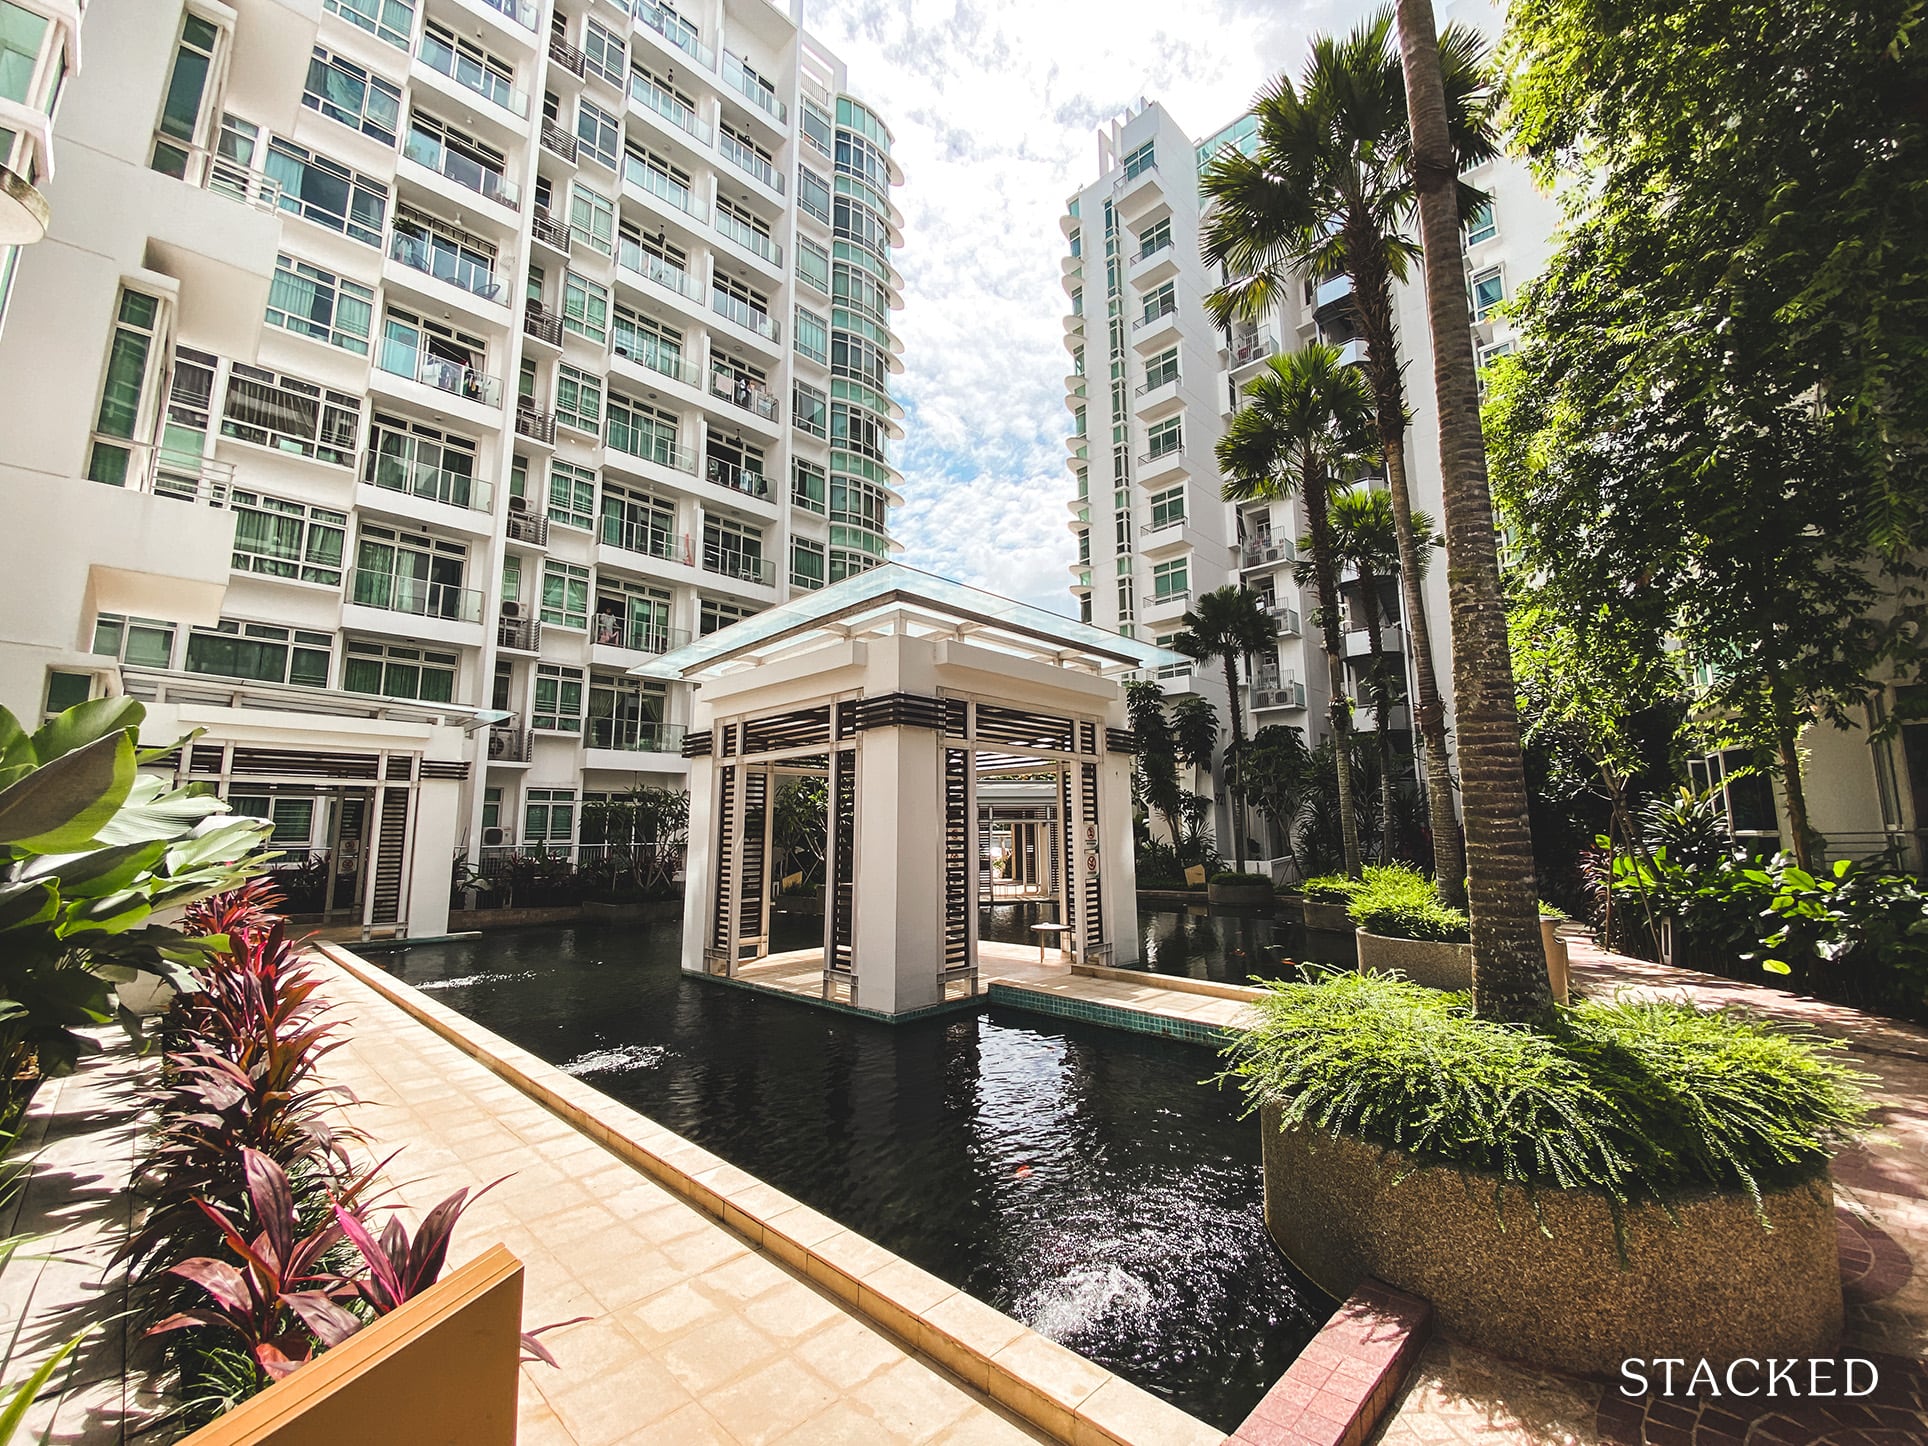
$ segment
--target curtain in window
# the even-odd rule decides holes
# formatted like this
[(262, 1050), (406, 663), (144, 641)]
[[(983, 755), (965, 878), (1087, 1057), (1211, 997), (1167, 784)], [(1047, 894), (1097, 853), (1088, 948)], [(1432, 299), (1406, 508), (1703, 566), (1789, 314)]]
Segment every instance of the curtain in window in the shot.
[(298, 575), (303, 531), (302, 519), (253, 508), (236, 506), (235, 510), (235, 552), (248, 558), (244, 565), (250, 570), (270, 576), (293, 577)]

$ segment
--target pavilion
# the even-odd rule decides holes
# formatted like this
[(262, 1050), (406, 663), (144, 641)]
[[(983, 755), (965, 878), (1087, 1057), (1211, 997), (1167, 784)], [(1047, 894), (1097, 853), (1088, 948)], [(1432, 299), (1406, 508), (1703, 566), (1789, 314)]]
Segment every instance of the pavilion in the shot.
[[(683, 960), (686, 971), (740, 977), (773, 960), (820, 970), (821, 998), (895, 1018), (977, 993), (979, 905), (1004, 896), (1036, 899), (1061, 932), (1043, 934), (1077, 961), (1134, 964), (1138, 953), (1130, 782), (1133, 750), (1121, 684), (1125, 675), (1182, 661), (1170, 651), (900, 565), (885, 565), (752, 616), (634, 669), (641, 676), (695, 683), (694, 713), (684, 749), (691, 762)], [(800, 779), (823, 783), (822, 939), (813, 948), (772, 955), (773, 909), (786, 865), (774, 831), (780, 790)]]

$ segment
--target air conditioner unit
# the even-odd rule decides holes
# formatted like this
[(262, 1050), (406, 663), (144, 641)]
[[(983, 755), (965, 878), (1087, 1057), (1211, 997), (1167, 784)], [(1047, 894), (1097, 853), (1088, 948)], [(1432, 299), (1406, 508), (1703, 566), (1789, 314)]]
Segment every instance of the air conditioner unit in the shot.
[(508, 600), (501, 603), (501, 618), (505, 621), (519, 621), (521, 617), (521, 606), (518, 601)]
[(508, 510), (514, 514), (526, 514), (528, 510), (528, 503), (526, 498), (522, 496), (511, 496), (508, 503)]
[(488, 741), (488, 755), (491, 760), (503, 759), (509, 750), (509, 739), (499, 731), (491, 731)]
[(488, 827), (483, 830), (483, 842), (484, 846), (492, 847), (501, 846), (506, 843), (506, 830), (501, 827)]

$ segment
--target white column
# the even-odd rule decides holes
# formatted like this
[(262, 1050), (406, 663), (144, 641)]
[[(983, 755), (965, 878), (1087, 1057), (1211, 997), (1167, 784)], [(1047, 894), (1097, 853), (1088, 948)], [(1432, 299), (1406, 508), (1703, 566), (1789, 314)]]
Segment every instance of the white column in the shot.
[(938, 733), (920, 728), (882, 728), (859, 736), (854, 961), (862, 1009), (898, 1014), (941, 1002), (938, 978), (942, 958), (943, 832), (941, 747)]
[(1100, 848), (1106, 932), (1115, 966), (1129, 965), (1138, 962), (1140, 945), (1136, 898), (1135, 863), (1130, 792), (1131, 755), (1107, 753), (1099, 759), (1099, 812)]
[(691, 759), (688, 780), (690, 799), (690, 830), (686, 846), (682, 968), (687, 972), (702, 973), (716, 886), (713, 870), (717, 820), (713, 812), (716, 761), (711, 756)]

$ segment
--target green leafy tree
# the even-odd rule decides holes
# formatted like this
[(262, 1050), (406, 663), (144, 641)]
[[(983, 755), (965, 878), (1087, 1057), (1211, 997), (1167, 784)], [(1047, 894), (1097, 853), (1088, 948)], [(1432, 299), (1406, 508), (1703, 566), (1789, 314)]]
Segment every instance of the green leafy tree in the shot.
[(660, 894), (672, 890), (676, 871), (681, 866), (687, 839), (690, 800), (686, 790), (640, 784), (624, 793), (584, 807), (586, 834), (594, 833), (606, 846), (613, 871), (626, 876), (631, 886), (645, 893)]
[(1153, 810), (1162, 815), (1175, 850), (1181, 851), (1187, 837), (1183, 802), (1184, 794), (1177, 773), (1177, 747), (1166, 711), (1163, 690), (1154, 682), (1140, 680), (1126, 684), (1125, 701), (1137, 751), (1133, 783), (1148, 814)]
[(1197, 694), (1181, 694), (1172, 700), (1169, 711), (1173, 744), (1178, 760), (1191, 769), (1209, 773), (1213, 766), (1220, 730), (1218, 716), (1209, 699)]
[(1312, 767), (1311, 758), (1301, 728), (1273, 724), (1257, 731), (1234, 760), (1236, 782), (1250, 802), (1271, 824), (1288, 849), (1294, 851), (1294, 834)]
[[(1275, 645), (1275, 627), (1255, 593), (1234, 584), (1202, 594), (1182, 617), (1183, 629), (1174, 639), (1175, 650), (1200, 660), (1218, 660), (1223, 667), (1230, 706), (1233, 756), (1243, 751), (1245, 739), (1242, 709), (1239, 705), (1238, 661)], [(1246, 835), (1243, 796), (1234, 775), (1229, 791), (1233, 817), (1234, 855), (1237, 871), (1244, 872)]]
[[(1265, 316), (1297, 277), (1352, 280), (1351, 317), (1366, 343), (1365, 369), (1374, 394), (1377, 426), (1395, 516), (1415, 678), (1416, 721), (1424, 744), (1427, 798), (1432, 816), (1436, 877), (1449, 902), (1460, 903), (1464, 865), (1447, 754), (1445, 716), (1420, 582), (1419, 546), (1408, 490), (1405, 445), (1407, 413), (1392, 286), (1407, 279), (1420, 252), (1412, 233), (1418, 192), (1400, 61), (1392, 46), (1393, 10), (1386, 6), (1344, 37), (1318, 36), (1299, 84), (1283, 75), (1257, 98), (1258, 146), (1250, 158), (1229, 147), (1207, 167), (1200, 184), (1213, 209), (1203, 235), (1204, 255), (1234, 279), (1209, 299), (1219, 324)], [(1440, 42), (1448, 125), (1459, 167), (1470, 166), (1497, 154), (1483, 40), (1467, 27), (1452, 26)], [(1464, 186), (1459, 202), (1470, 212), (1484, 197)]]
[(1467, 895), (1474, 951), (1474, 1008), (1484, 1017), (1523, 1022), (1547, 1018), (1553, 1007), (1539, 925), (1537, 883), (1515, 683), (1513, 679), (1465, 284), (1463, 150), (1464, 115), (1485, 112), (1480, 49), (1462, 32), (1450, 29), (1443, 41), (1436, 34), (1431, 0), (1398, 0), (1399, 33), (1411, 131), (1411, 166), (1417, 196), (1439, 428), (1459, 761), (1467, 841)]
[(1564, 617), (1604, 608), (1615, 622), (1672, 637), (1701, 671), (1701, 708), (1733, 743), (1775, 761), (1797, 862), (1809, 868), (1816, 843), (1801, 770), (1800, 734), (1817, 718), (1848, 726), (1883, 679), (1919, 674), (1922, 609), (1919, 552), (1928, 535), (1928, 277), (1919, 238), (1928, 233), (1928, 66), (1916, 0), (1659, 0), (1633, 7), (1580, 0), (1523, 0), (1512, 8), (1505, 47), (1515, 133), (1550, 180), (1570, 176), (1567, 239), (1546, 273), (1517, 303), (1529, 344), (1495, 376), (1495, 480), (1525, 567), (1542, 571)]
[[(1359, 370), (1341, 363), (1339, 349), (1318, 343), (1268, 361), (1244, 390), (1245, 405), (1234, 414), (1216, 449), (1227, 501), (1298, 496), (1309, 530), (1313, 578), (1321, 603), (1319, 614), (1328, 670), (1332, 735), (1345, 740), (1351, 733), (1351, 701), (1347, 692), (1338, 598), (1338, 561), (1328, 510), (1333, 482), (1371, 453), (1375, 439), (1373, 396)], [(1342, 744), (1337, 750), (1341, 832), (1346, 873), (1356, 878), (1362, 865), (1350, 767), (1350, 748)]]

